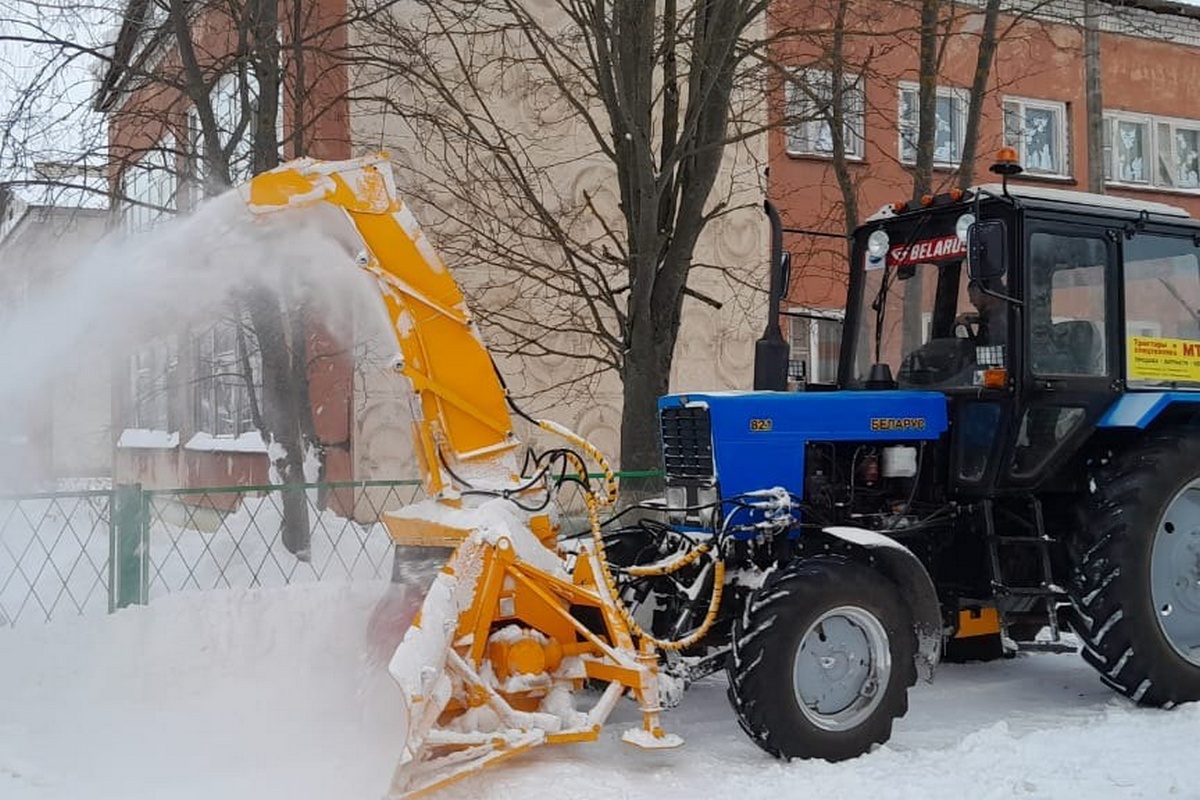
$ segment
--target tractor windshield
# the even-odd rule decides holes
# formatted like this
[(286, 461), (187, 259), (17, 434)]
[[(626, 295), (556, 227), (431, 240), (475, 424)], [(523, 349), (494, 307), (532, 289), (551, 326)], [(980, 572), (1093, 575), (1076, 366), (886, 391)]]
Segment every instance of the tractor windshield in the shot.
[[(944, 218), (914, 227), (912, 223), (885, 228), (890, 245), (884, 257), (874, 257), (864, 248), (856, 248), (855, 269), (862, 269), (854, 338), (854, 352), (847, 384), (853, 388), (864, 385), (873, 363), (887, 363), (901, 388), (951, 388), (983, 385), (985, 371), (1005, 367), (1009, 321), (1006, 301), (968, 285), (965, 261), (965, 245), (954, 231), (954, 218)], [(1004, 294), (1002, 284), (987, 286), (993, 292)]]

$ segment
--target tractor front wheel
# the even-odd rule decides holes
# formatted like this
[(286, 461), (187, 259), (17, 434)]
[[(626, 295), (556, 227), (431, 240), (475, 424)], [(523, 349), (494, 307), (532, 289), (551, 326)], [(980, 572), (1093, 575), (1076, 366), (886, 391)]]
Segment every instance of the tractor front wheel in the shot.
[(1151, 435), (1139, 446), (1096, 473), (1085, 526), (1074, 545), (1076, 563), (1070, 596), (1076, 612), (1074, 626), (1083, 643), (1083, 658), (1101, 673), (1101, 681), (1137, 702), (1158, 707), (1200, 700), (1200, 437), (1189, 429), (1169, 428)]
[(910, 613), (896, 586), (879, 572), (848, 560), (821, 558), (797, 561), (773, 573), (751, 597), (735, 623), (729, 667), (729, 698), (740, 724), (758, 746), (779, 758), (819, 758), (835, 761), (856, 757), (889, 738), (893, 720), (907, 711), (907, 690), (916, 680), (914, 657), (915, 640)]

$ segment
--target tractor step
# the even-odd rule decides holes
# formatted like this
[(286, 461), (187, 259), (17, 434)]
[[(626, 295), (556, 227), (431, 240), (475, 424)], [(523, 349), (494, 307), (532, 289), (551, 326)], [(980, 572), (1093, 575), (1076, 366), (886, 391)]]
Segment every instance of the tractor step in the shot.
[[(1057, 606), (1065, 597), (1065, 591), (1054, 583), (1050, 553), (1051, 538), (1046, 535), (1041, 503), (1037, 497), (1030, 496), (1030, 517), (1028, 521), (1018, 519), (1022, 525), (1027, 525), (1032, 532), (1024, 535), (1006, 535), (997, 533), (995, 524), (994, 501), (988, 498), (982, 502), (992, 588), (997, 597), (1016, 597), (1037, 598), (1044, 601), (1047, 620), (1051, 633), (1052, 642), (1057, 643), (1061, 637)], [(1000, 551), (1000, 547), (1033, 547), (1041, 568), (1040, 582), (1036, 585), (1015, 586), (1009, 585), (1004, 572)]]

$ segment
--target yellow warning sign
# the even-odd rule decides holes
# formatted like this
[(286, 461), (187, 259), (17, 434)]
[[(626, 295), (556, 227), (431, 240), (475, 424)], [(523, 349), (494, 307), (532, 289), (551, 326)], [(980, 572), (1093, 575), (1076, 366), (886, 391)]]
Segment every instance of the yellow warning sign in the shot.
[(1130, 379), (1144, 379), (1164, 381), (1179, 381), (1200, 382), (1200, 341), (1135, 336), (1129, 338), (1129, 356), (1128, 367)]

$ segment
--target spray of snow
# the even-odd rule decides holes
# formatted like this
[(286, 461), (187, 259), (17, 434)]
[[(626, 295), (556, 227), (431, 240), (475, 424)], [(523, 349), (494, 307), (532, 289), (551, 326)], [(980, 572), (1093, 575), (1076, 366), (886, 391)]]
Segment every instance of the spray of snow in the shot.
[[(226, 316), (235, 293), (257, 284), (272, 290), (284, 286), (313, 303), (335, 340), (350, 343), (354, 335), (393, 345), (382, 356), (389, 360), (396, 350), (382, 305), (368, 278), (354, 266), (354, 256), (361, 244), (344, 214), (333, 207), (318, 207), (255, 217), (235, 190), (205, 203), (192, 215), (170, 221), (151, 232), (131, 237), (110, 236), (80, 255), (72, 254), (65, 273), (31, 289), (29, 299), (19, 310), (0, 321), (0, 362), (6, 366), (0, 378), (0, 405), (10, 420), (43, 406), (54, 382), (82, 359), (90, 363), (119, 363), (140, 346), (178, 334), (190, 326), (204, 327)], [(0, 267), (38, 274), (37, 265), (4, 263)], [(38, 262), (61, 260), (53, 253), (37, 253)]]

